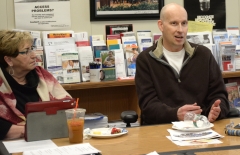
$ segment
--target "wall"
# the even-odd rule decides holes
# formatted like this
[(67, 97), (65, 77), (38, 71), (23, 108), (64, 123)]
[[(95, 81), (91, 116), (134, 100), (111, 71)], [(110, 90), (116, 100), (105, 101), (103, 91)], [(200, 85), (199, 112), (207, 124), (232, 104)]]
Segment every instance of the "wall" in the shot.
[[(89, 1), (91, 0), (70, 0), (71, 6), (71, 25), (73, 26), (70, 28), (76, 32), (88, 31), (89, 35), (94, 34), (105, 34), (105, 25), (126, 24), (133, 24), (133, 27), (134, 31), (141, 30), (150, 30), (153, 32), (159, 32), (157, 25), (157, 21), (155, 20), (145, 20), (139, 21), (141, 20), (123, 21), (114, 21), (94, 22), (90, 22)], [(3, 29), (14, 29), (15, 27), (14, 16), (14, 0), (0, 0), (0, 30)], [(239, 16), (240, 4), (240, 0), (226, 0), (226, 11), (227, 13), (226, 26), (236, 26), (240, 27), (240, 20)], [(183, 5), (183, 0), (165, 0), (165, 4), (167, 4), (173, 2)]]

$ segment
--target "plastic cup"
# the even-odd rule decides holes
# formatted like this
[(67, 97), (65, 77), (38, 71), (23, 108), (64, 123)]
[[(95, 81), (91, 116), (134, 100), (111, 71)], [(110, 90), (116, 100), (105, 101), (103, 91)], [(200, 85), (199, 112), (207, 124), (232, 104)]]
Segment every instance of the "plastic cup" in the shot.
[(84, 118), (86, 110), (87, 109), (76, 108), (78, 109), (71, 109), (65, 110), (67, 121), (68, 128), (69, 134), (69, 142), (72, 143), (82, 143), (83, 141), (83, 136), (84, 122)]
[(202, 115), (196, 114), (193, 112), (187, 112), (184, 117), (184, 122), (189, 124), (193, 124), (194, 126), (198, 128), (202, 128), (210, 126), (210, 122), (208, 121), (207, 117)]

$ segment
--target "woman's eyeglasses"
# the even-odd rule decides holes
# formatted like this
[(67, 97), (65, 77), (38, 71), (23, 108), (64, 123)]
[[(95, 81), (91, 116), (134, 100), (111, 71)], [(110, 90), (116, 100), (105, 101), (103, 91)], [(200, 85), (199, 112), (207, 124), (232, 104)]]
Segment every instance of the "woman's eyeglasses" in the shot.
[(26, 55), (28, 55), (32, 53), (33, 49), (31, 48), (26, 48), (28, 49), (24, 49), (26, 50), (24, 51), (19, 52), (19, 54)]

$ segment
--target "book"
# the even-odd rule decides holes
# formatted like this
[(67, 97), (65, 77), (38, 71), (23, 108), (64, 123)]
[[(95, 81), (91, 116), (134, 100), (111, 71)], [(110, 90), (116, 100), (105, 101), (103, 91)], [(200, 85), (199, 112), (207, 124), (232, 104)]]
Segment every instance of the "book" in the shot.
[(239, 34), (239, 28), (237, 27), (227, 27), (227, 29), (228, 37), (233, 36), (238, 36)]
[(111, 45), (115, 44), (113, 45), (117, 44), (121, 44), (121, 39), (111, 39), (113, 40), (109, 40), (105, 41), (107, 42), (108, 49), (110, 44)]
[(109, 35), (116, 34), (120, 34), (124, 32), (134, 31), (133, 30), (133, 25), (131, 24), (120, 24), (118, 25), (105, 25), (106, 36)]
[(43, 40), (44, 45), (44, 49), (46, 57), (46, 69), (53, 66), (62, 66), (62, 53), (71, 52), (72, 52), (76, 51), (76, 47), (75, 43), (74, 38), (57, 38), (53, 39), (45, 39)]
[(187, 40), (190, 42), (201, 45), (208, 44), (213, 44), (212, 34), (213, 33), (209, 31), (205, 31), (203, 32), (189, 32), (187, 35)]
[(108, 46), (110, 47), (108, 48), (109, 50), (122, 49), (122, 44), (113, 44)]
[(240, 45), (240, 36), (238, 35), (230, 35), (229, 37), (229, 41), (231, 41), (233, 45)]
[(80, 73), (79, 60), (78, 53), (76, 52), (72, 53), (68, 52), (69, 53), (62, 53), (62, 61), (63, 77), (63, 83), (73, 83), (80, 82)]
[(221, 42), (225, 42), (229, 41), (228, 36), (227, 35), (224, 35), (220, 36), (214, 36), (214, 38), (213, 39), (216, 46), (217, 53), (218, 52), (220, 51), (220, 47), (219, 43)]
[(227, 83), (225, 84), (227, 92), (228, 92), (228, 100), (231, 108), (232, 107), (237, 107), (235, 108), (240, 109), (240, 100), (239, 93), (240, 85), (237, 84), (237, 82), (229, 82), (231, 83)]
[(128, 45), (124, 47), (125, 56), (126, 58), (127, 74), (129, 76), (135, 76), (136, 70), (136, 60), (139, 53), (138, 51), (138, 47), (137, 44), (131, 43), (133, 44), (128, 44)]
[(77, 46), (90, 46), (90, 43), (88, 37), (88, 33), (86, 32), (77, 32), (79, 33), (74, 33), (75, 42)]
[(81, 81), (86, 82), (90, 81), (89, 63), (93, 61), (93, 54), (91, 46), (83, 46), (81, 47), (77, 47), (77, 48), (79, 55), (80, 64), (81, 74)]
[(107, 50), (105, 51), (101, 51), (102, 68), (102, 69), (104, 73), (104, 77), (103, 81), (107, 81), (116, 80), (115, 62), (115, 55), (114, 51)]
[(140, 30), (142, 31), (137, 31), (136, 34), (136, 38), (139, 39), (139, 37), (152, 37), (152, 34), (150, 30)]
[(139, 52), (141, 52), (149, 47), (151, 47), (153, 45), (153, 41), (152, 37), (146, 37), (148, 36), (144, 37), (138, 37), (137, 41), (139, 48)]
[(220, 65), (220, 69), (223, 71), (235, 71), (235, 57), (236, 49), (236, 45), (232, 45), (231, 42), (220, 42), (220, 57), (219, 61)]
[(107, 35), (107, 40), (110, 40), (121, 39), (120, 34), (111, 34)]
[(129, 31), (128, 32), (124, 32), (120, 33), (120, 37), (122, 38), (123, 37), (135, 36), (135, 32)]
[(55, 38), (69, 38), (74, 37), (74, 31), (70, 30), (67, 30), (63, 31), (42, 31), (42, 33), (43, 41), (44, 39)]
[(156, 43), (158, 40), (162, 35), (162, 33), (153, 33), (153, 43)]
[(218, 44), (216, 43), (214, 38), (217, 37), (221, 37), (228, 38), (228, 34), (226, 30), (227, 29), (213, 29), (212, 33), (213, 37), (213, 43)]
[(44, 55), (44, 54), (43, 50), (41, 50), (33, 49), (34, 54), (35, 52), (36, 57), (35, 62), (36, 66), (40, 66), (44, 68), (45, 67), (44, 62), (45, 64), (44, 58), (45, 60)]
[(106, 45), (100, 45), (96, 46), (93, 46), (94, 59), (95, 58), (100, 58), (101, 57), (100, 53), (102, 52), (100, 51), (104, 51), (108, 49)]
[(62, 66), (49, 66), (47, 70), (49, 71), (47, 72), (50, 72), (55, 78), (55, 80), (56, 78), (59, 83), (64, 83), (63, 77), (63, 73)]
[(116, 78), (125, 78), (126, 76), (126, 68), (125, 64), (124, 55), (123, 49), (115, 49), (113, 50), (115, 54), (115, 64), (116, 74)]

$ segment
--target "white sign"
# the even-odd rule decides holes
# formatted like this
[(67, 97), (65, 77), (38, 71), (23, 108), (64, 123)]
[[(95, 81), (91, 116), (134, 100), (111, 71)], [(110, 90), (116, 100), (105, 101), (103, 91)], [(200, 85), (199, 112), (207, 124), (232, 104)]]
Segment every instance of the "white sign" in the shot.
[(57, 30), (70, 29), (71, 25), (70, 12), (70, 0), (60, 1), (62, 0), (42, 0), (38, 1), (34, 0), (14, 0), (15, 10), (15, 24), (17, 29), (41, 30)]

